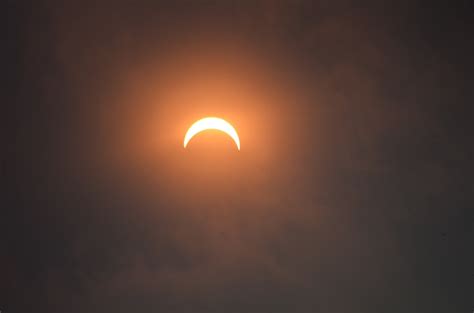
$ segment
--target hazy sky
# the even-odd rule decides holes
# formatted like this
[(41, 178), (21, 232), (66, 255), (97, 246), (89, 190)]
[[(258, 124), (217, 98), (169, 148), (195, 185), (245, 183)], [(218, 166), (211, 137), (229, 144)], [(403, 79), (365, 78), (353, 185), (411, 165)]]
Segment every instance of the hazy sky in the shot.
[[(33, 1), (8, 4), (7, 47), (2, 53), (8, 80), (3, 151), (6, 182), (0, 217), (0, 310), (5, 313), (168, 312), (304, 313), (313, 312), (471, 312), (474, 308), (474, 249), (472, 110), (472, 15), (467, 1), (437, 5), (427, 1), (178, 1)], [(208, 115), (226, 118), (239, 132), (242, 148), (238, 153), (229, 138), (218, 134), (205, 134), (192, 140), (188, 150), (181, 148), (184, 134), (193, 121)]]

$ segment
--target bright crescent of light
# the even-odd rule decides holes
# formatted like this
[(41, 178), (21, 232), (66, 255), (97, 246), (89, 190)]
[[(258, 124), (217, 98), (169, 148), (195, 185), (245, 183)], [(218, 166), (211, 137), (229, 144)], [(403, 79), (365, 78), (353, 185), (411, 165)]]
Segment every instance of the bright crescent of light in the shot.
[(240, 152), (240, 141), (238, 135), (236, 131), (232, 125), (226, 121), (220, 118), (214, 117), (206, 117), (195, 122), (188, 130), (185, 136), (184, 141), (184, 149), (190, 140), (197, 134), (203, 131), (208, 130), (217, 130), (221, 131), (225, 133), (231, 137), (235, 143)]

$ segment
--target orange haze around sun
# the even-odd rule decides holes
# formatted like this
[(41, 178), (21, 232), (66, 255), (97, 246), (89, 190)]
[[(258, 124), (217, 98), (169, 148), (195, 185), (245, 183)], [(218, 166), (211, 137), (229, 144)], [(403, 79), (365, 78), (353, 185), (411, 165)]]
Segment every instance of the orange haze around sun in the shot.
[[(317, 134), (318, 121), (307, 121), (305, 112), (299, 110), (300, 104), (304, 100), (304, 93), (298, 91), (301, 86), (285, 66), (275, 67), (272, 59), (265, 58), (265, 53), (239, 43), (214, 43), (203, 45), (192, 43), (170, 49), (170, 53), (161, 55), (158, 62), (145, 63), (131, 68), (121, 78), (121, 83), (114, 88), (116, 109), (103, 111), (104, 120), (112, 131), (112, 148), (104, 159), (114, 168), (113, 173), (117, 180), (126, 182), (145, 198), (173, 201), (173, 207), (182, 206), (184, 214), (194, 214), (223, 219), (222, 214), (246, 214), (245, 210), (252, 208), (257, 219), (260, 214), (278, 214), (279, 209), (285, 211), (298, 204), (286, 205), (282, 197), (296, 185), (292, 180), (306, 170), (300, 167), (296, 148), (307, 135), (299, 132), (303, 123), (312, 123)], [(189, 127), (199, 119), (208, 116), (219, 117), (230, 123), (238, 133), (243, 148), (239, 151), (231, 137), (217, 130), (211, 130), (200, 133), (190, 141), (186, 149), (183, 148), (183, 139)], [(236, 206), (231, 203), (239, 203), (242, 212), (230, 212), (225, 210)]]

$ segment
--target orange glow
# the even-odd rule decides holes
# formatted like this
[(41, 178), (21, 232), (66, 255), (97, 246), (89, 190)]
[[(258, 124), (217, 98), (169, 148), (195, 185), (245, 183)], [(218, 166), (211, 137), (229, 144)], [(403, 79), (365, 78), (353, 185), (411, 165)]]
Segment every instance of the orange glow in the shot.
[(235, 143), (240, 152), (240, 140), (238, 135), (235, 129), (231, 124), (224, 120), (220, 118), (214, 117), (206, 117), (195, 122), (188, 130), (185, 136), (183, 145), (185, 149), (191, 139), (197, 134), (203, 131), (208, 130), (217, 130), (221, 131), (225, 133), (231, 137)]

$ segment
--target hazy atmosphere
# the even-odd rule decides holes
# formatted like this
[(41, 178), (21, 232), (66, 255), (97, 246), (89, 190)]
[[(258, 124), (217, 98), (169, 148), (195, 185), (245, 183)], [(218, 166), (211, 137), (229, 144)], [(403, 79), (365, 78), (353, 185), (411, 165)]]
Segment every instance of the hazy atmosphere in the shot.
[[(474, 308), (474, 258), (473, 75), (472, 9), (468, 2), (454, 1), (439, 5), (426, 1), (41, 1), (7, 2), (7, 46), (2, 52), (7, 77), (4, 121), (2, 161), (6, 182), (0, 210), (0, 312), (5, 313), (63, 313), (128, 312), (233, 313), (472, 312)], [(192, 123), (205, 116), (219, 116), (230, 122), (240, 135), (240, 152), (230, 137), (212, 131), (198, 136), (183, 149), (183, 137)]]

